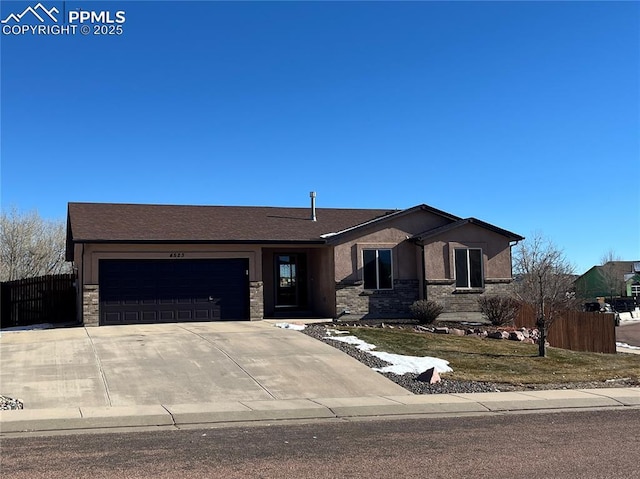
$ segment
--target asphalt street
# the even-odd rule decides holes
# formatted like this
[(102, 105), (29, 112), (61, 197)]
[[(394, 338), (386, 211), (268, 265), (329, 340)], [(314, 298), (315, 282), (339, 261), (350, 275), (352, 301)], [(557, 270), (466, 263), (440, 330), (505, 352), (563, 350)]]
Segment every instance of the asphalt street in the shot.
[(619, 342), (638, 347), (640, 347), (640, 322), (626, 323), (616, 328), (616, 341)]
[(636, 409), (623, 411), (562, 412), (519, 415), (515, 414), (475, 417), (320, 422), (295, 425), (246, 426), (229, 428), (73, 435), (41, 437), (15, 437), (3, 440), (1, 464), (3, 477), (19, 479), (100, 477), (105, 478), (200, 478), (205, 477), (236, 478), (388, 478), (417, 477), (439, 478), (544, 479), (552, 478), (629, 479), (640, 477), (638, 427), (640, 415)]

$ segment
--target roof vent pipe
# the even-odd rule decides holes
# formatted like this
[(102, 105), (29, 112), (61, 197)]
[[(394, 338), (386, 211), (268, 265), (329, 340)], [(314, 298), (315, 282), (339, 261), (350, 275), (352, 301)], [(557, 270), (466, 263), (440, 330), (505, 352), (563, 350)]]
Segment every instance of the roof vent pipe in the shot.
[(316, 198), (316, 194), (315, 190), (310, 192), (311, 204), (311, 218), (312, 222), (317, 220), (316, 213), (316, 202), (315, 204)]

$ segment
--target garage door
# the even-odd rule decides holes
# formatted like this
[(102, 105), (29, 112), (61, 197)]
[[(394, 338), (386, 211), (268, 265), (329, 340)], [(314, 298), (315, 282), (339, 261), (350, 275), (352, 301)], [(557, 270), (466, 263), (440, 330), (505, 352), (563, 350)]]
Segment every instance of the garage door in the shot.
[(99, 260), (100, 325), (194, 321), (235, 320), (248, 319), (249, 292), (248, 283), (248, 259), (183, 259), (179, 260)]

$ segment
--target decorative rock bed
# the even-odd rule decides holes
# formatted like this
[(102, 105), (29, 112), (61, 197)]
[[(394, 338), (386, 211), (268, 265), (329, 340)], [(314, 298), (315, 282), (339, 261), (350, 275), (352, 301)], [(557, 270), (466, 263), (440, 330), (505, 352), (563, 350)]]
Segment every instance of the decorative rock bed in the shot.
[(16, 410), (23, 409), (23, 404), (21, 400), (15, 399), (0, 395), (0, 410)]
[[(380, 373), (392, 381), (415, 394), (423, 394), (497, 392), (534, 390), (571, 389), (582, 389), (616, 387), (639, 386), (638, 382), (629, 378), (616, 380), (573, 383), (534, 384), (521, 385), (503, 384), (475, 381), (460, 381), (443, 378), (440, 382), (433, 384), (417, 380), (418, 374), (409, 374), (400, 375), (389, 373)], [(538, 330), (532, 330), (509, 328), (499, 328), (489, 325), (481, 325), (462, 329), (448, 326), (428, 327), (413, 324), (381, 322), (363, 322), (354, 323), (341, 323), (340, 326), (373, 327), (412, 330), (419, 332), (441, 334), (452, 334), (463, 335), (457, 332), (451, 333), (451, 329), (461, 331), (465, 336), (472, 335), (503, 340), (510, 340), (535, 343), (538, 337)], [(327, 339), (327, 328), (335, 328), (336, 324), (315, 324), (308, 326), (301, 332), (332, 346), (346, 353), (371, 368), (384, 368), (388, 363), (349, 344)]]

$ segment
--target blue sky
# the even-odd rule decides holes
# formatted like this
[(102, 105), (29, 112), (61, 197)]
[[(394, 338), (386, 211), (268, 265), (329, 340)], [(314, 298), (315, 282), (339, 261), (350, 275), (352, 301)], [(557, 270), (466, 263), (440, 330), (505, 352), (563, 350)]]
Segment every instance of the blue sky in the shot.
[[(39, 211), (46, 218), (64, 219), (68, 201), (233, 205), (309, 206), (309, 190), (318, 191), (318, 207), (404, 208), (424, 203), (462, 217), (476, 217), (525, 236), (539, 231), (560, 246), (581, 274), (612, 249), (624, 260), (640, 260), (640, 2), (297, 2), (41, 1), (47, 9), (126, 12), (122, 35), (1, 35), (1, 205)], [(2, 19), (38, 2), (1, 2)]]

